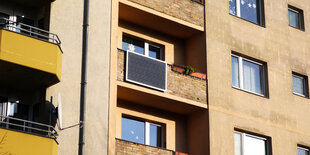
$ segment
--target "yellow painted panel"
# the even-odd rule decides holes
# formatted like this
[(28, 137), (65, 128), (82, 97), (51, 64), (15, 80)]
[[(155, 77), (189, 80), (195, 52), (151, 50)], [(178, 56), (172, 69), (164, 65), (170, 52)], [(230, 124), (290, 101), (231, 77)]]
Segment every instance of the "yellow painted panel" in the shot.
[(17, 33), (6, 30), (0, 30), (0, 60), (2, 60), (17, 64), (28, 67), (46, 72), (57, 75), (59, 82), (61, 77), (62, 63), (62, 53), (58, 45), (37, 39), (30, 37)]
[(58, 150), (58, 146), (56, 142), (52, 139), (25, 133), (19, 132), (3, 129), (0, 128), (0, 154), (17, 155), (57, 155)]

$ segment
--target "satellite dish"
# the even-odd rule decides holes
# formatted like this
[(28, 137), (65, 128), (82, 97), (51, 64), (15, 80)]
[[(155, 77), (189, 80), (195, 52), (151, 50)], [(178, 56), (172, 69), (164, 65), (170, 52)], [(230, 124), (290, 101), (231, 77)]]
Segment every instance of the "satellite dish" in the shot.
[(57, 108), (58, 122), (58, 127), (61, 131), (62, 129), (62, 108), (61, 95), (62, 94), (58, 93), (58, 103)]

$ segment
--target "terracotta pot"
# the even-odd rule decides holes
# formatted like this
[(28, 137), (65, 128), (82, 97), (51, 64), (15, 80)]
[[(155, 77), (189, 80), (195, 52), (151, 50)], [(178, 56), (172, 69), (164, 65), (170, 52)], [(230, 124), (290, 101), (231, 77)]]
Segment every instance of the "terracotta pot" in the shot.
[(173, 65), (172, 70), (180, 73), (184, 73), (185, 71), (186, 70), (182, 67), (177, 66)]
[(198, 72), (195, 72), (189, 75), (196, 77), (203, 79), (206, 79), (206, 74)]

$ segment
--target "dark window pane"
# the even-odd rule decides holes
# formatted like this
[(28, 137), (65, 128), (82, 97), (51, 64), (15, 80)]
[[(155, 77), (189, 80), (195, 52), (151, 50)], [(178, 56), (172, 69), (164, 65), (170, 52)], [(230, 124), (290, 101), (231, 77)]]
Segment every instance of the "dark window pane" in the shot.
[(258, 24), (258, 14), (259, 12), (257, 8), (258, 8), (258, 5), (256, 0), (240, 0), (240, 6), (241, 18), (248, 20), (257, 24)]
[(262, 74), (263, 72), (263, 68), (262, 66), (245, 60), (244, 62), (243, 60), (243, 77), (244, 89), (246, 90), (260, 94), (263, 94), (263, 78)]
[(122, 48), (122, 49), (126, 51), (129, 50), (129, 46), (132, 45), (133, 45), (134, 49), (134, 52), (141, 54), (145, 55), (144, 54), (144, 42), (140, 40), (136, 39), (123, 35)]
[(229, 0), (229, 10), (230, 14), (237, 15), (236, 10), (236, 0)]
[(160, 59), (160, 49), (161, 48), (157, 47), (150, 45), (149, 48), (149, 57), (155, 58), (156, 59)]
[(156, 147), (162, 147), (162, 127), (160, 126), (155, 125), (151, 124), (150, 125), (150, 145)]
[(232, 85), (235, 87), (240, 87), (239, 82), (239, 67), (238, 58), (233, 56), (232, 57), (232, 61), (231, 59), (232, 63), (231, 61), (232, 65), (231, 63), (232, 67)]
[(0, 11), (0, 28), (5, 26), (5, 25), (7, 21), (2, 18), (9, 19), (9, 15), (7, 14), (1, 13)]
[(121, 130), (122, 138), (123, 140), (127, 140), (133, 142), (144, 144), (145, 144), (145, 123), (141, 121), (133, 120), (134, 119), (124, 118), (123, 116), (122, 121), (122, 132)]
[(300, 28), (300, 16), (298, 12), (290, 9), (288, 11), (289, 21), (289, 25), (294, 27), (296, 28)]

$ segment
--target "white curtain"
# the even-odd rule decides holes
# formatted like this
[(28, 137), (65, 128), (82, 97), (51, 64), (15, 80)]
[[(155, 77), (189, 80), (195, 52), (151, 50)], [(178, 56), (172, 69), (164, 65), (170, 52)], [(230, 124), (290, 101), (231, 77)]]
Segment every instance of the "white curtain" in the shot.
[(234, 137), (235, 151), (235, 155), (242, 155), (242, 137), (240, 133), (234, 133)]
[(266, 141), (261, 139), (246, 135), (244, 139), (245, 148), (244, 149), (244, 155), (266, 155)]
[(261, 79), (261, 66), (247, 61), (243, 61), (243, 81), (244, 89), (246, 90), (260, 94), (262, 94), (261, 83), (262, 82)]
[(15, 113), (17, 113), (17, 106), (19, 106), (15, 103), (13, 103), (9, 102), (8, 105), (8, 113), (7, 111), (8, 116), (14, 116)]

